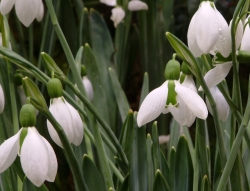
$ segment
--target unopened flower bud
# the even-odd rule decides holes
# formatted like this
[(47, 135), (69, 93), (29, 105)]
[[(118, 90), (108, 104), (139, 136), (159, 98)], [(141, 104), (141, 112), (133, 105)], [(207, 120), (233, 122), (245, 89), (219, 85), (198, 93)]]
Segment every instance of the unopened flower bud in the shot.
[(16, 73), (14, 76), (14, 81), (17, 86), (22, 86), (22, 83), (23, 75), (19, 73)]
[(242, 50), (241, 50), (237, 52), (237, 60), (241, 63), (249, 63), (250, 61), (250, 52)]
[(81, 75), (82, 77), (87, 75), (87, 73), (85, 65), (81, 65)]
[(181, 67), (182, 72), (186, 75), (192, 75), (192, 74), (189, 68), (188, 67), (187, 63), (183, 61)]

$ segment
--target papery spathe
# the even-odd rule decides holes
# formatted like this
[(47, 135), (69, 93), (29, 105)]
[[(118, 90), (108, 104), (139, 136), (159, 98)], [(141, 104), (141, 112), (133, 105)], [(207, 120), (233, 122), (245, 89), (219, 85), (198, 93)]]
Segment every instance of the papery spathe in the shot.
[(55, 178), (57, 171), (58, 166), (56, 156), (51, 146), (46, 139), (43, 138), (38, 132), (35, 127), (28, 127), (28, 132), (22, 144), (21, 149), (20, 146), (20, 140), (19, 140), (22, 129), (15, 135), (3, 142), (0, 148), (0, 173), (6, 170), (14, 161), (19, 151), (20, 150), (20, 156), (22, 168), (25, 174), (32, 183), (38, 187), (42, 185), (45, 180), (52, 182)]
[(0, 83), (0, 113), (2, 113), (4, 109), (5, 103), (5, 98), (3, 89)]
[(92, 84), (90, 80), (89, 80), (87, 76), (83, 76), (82, 81), (84, 85), (85, 90), (86, 90), (87, 95), (90, 101), (91, 100), (92, 100), (94, 95), (93, 90)]

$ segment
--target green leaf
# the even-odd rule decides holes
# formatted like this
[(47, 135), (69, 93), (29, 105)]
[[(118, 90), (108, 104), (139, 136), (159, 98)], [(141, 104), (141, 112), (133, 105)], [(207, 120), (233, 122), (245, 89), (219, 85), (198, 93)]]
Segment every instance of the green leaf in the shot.
[(103, 88), (105, 92), (107, 103), (109, 110), (104, 111), (107, 113), (107, 111), (111, 111), (113, 112), (109, 112), (109, 121), (111, 125), (111, 127), (115, 127), (115, 121), (117, 109), (116, 103), (114, 101), (114, 95), (109, 75), (108, 68), (112, 66), (111, 61), (112, 63), (112, 58), (114, 51), (113, 43), (107, 26), (103, 18), (99, 13), (92, 9), (90, 11), (90, 26), (91, 42), (96, 61), (97, 67), (100, 72), (100, 77), (102, 82)]
[(147, 178), (148, 184), (148, 190), (151, 191), (153, 190), (153, 186), (154, 172), (153, 160), (152, 149), (152, 140), (150, 134), (148, 134), (147, 137), (146, 141), (147, 157), (147, 172), (148, 180)]
[(120, 191), (128, 191), (129, 189), (129, 175), (128, 173), (124, 180), (119, 190)]
[(205, 175), (202, 180), (202, 191), (211, 191), (209, 181), (207, 176)]
[(117, 77), (115, 73), (112, 69), (113, 68), (109, 68), (109, 72), (111, 81), (113, 87), (114, 95), (115, 93), (116, 100), (118, 107), (122, 120), (122, 122), (124, 122), (128, 112), (130, 108), (128, 101), (125, 94)]
[(170, 191), (170, 189), (167, 183), (160, 170), (158, 169), (156, 172), (154, 183), (153, 191)]
[(84, 49), (84, 63), (87, 69), (87, 74), (89, 78), (92, 83), (94, 94), (93, 101), (92, 99), (93, 104), (98, 110), (99, 112), (108, 124), (109, 124), (109, 112), (106, 112), (111, 110), (111, 108), (110, 107), (108, 111), (107, 100), (106, 102), (107, 95), (105, 92), (105, 85), (101, 73), (102, 70), (101, 69), (97, 64), (95, 56), (92, 51), (88, 44), (85, 44)]
[(99, 171), (94, 163), (90, 158), (89, 156), (85, 155), (84, 155), (83, 159), (82, 168), (83, 176), (89, 190), (90, 191), (105, 191), (105, 184), (103, 179)]
[(159, 145), (159, 138), (157, 126), (157, 122), (156, 121), (153, 123), (152, 130), (152, 138), (153, 142), (152, 151), (153, 157), (154, 169), (154, 173), (157, 169), (161, 169), (162, 171), (161, 164), (160, 148)]
[(239, 151), (233, 166), (232, 171), (230, 178), (231, 180), (231, 184), (232, 190), (249, 191), (249, 186), (246, 174), (246, 170), (247, 170), (244, 165), (242, 160), (241, 153), (240, 151)]
[(130, 158), (130, 171), (129, 186), (129, 190), (132, 191), (147, 190), (147, 182), (145, 181), (147, 178), (147, 163), (146, 156), (147, 158), (146, 147), (146, 128), (144, 127), (138, 128), (136, 120), (137, 116), (137, 114), (135, 111), (134, 116), (134, 121), (133, 136), (131, 153)]
[(148, 95), (149, 91), (149, 82), (148, 73), (146, 72), (144, 73), (143, 84), (141, 92), (140, 101), (140, 106), (141, 104), (147, 95)]
[(175, 191), (192, 191), (193, 177), (193, 168), (192, 161), (189, 150), (187, 141), (184, 135), (182, 135), (179, 140), (176, 152), (175, 174)]
[(161, 156), (161, 162), (162, 170), (162, 174), (167, 182), (168, 184), (169, 185), (170, 185), (171, 179), (170, 175), (170, 171), (169, 167), (167, 163), (167, 161), (162, 151), (163, 150), (160, 150)]
[(35, 191), (35, 187), (27, 177), (25, 177), (23, 181), (23, 187), (22, 191)]
[(172, 147), (170, 151), (170, 167), (169, 171), (170, 177), (171, 178), (170, 181), (170, 187), (172, 191), (173, 191), (177, 190), (175, 188), (175, 182), (176, 182), (175, 178), (176, 168), (175, 169), (176, 163), (176, 151), (175, 147)]

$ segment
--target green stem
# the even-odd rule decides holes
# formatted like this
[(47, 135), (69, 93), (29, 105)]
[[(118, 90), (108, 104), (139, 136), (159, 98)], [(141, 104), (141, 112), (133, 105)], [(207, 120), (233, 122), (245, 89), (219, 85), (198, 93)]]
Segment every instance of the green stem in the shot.
[(32, 23), (29, 27), (29, 60), (32, 64), (33, 62), (33, 25)]
[(250, 125), (249, 121), (250, 117), (250, 93), (248, 97), (248, 102), (247, 104), (245, 113), (242, 121), (238, 132), (236, 137), (235, 138), (230, 154), (225, 166), (224, 170), (223, 170), (221, 178), (217, 188), (217, 191), (225, 190), (224, 189), (229, 179), (230, 174), (232, 169), (237, 155), (240, 148), (243, 137), (245, 134), (246, 127), (248, 124), (248, 126)]
[(48, 9), (51, 19), (52, 23), (62, 46), (65, 54), (68, 61), (74, 77), (75, 83), (76, 81), (77, 86), (82, 93), (84, 92), (84, 89), (81, 77), (76, 65), (75, 62), (74, 58), (67, 42), (61, 29), (57, 19), (53, 5), (51, 0), (45, 0), (45, 1), (47, 5)]
[(50, 112), (46, 113), (43, 113), (53, 126), (55, 129), (61, 141), (65, 152), (64, 152), (68, 161), (69, 165), (71, 169), (76, 182), (79, 189), (84, 191), (88, 191), (88, 189), (84, 180), (83, 177), (80, 166), (79, 166), (73, 150), (62, 128), (59, 123), (58, 123)]
[[(11, 104), (12, 119), (14, 131), (14, 134), (18, 132), (19, 130), (18, 113), (16, 99), (16, 93), (14, 81), (14, 77), (13, 72), (12, 65), (6, 58), (7, 68), (8, 77), (9, 87), (9, 92)], [(8, 48), (9, 49), (10, 49), (9, 36), (9, 29), (8, 22), (5, 17), (0, 14), (0, 18), (2, 37), (2, 42), (3, 46)]]
[(110, 168), (108, 164), (108, 161), (106, 153), (99, 129), (96, 121), (93, 117), (93, 129), (92, 127), (94, 138), (95, 136), (95, 142), (98, 155), (98, 159), (99, 158), (102, 171), (103, 175), (106, 185), (107, 191), (110, 187), (114, 187), (114, 185), (112, 179)]

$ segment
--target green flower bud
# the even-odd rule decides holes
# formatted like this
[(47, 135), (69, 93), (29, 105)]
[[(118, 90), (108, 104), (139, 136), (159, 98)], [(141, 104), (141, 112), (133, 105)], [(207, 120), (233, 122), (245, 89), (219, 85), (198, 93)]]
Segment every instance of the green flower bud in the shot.
[(186, 62), (183, 61), (181, 67), (182, 72), (186, 75), (192, 75), (192, 74)]
[(86, 69), (85, 65), (81, 65), (81, 75), (82, 77), (87, 75)]
[(176, 106), (178, 105), (176, 98), (177, 97), (177, 93), (175, 91), (175, 82), (171, 80), (168, 82), (168, 96), (167, 98), (166, 107), (171, 104), (171, 105)]
[(57, 98), (62, 96), (63, 94), (63, 89), (62, 84), (60, 80), (56, 78), (53, 78), (49, 80), (47, 86), (47, 90), (50, 97), (51, 98)]
[(30, 104), (26, 104), (24, 105), (23, 105), (20, 111), (19, 120), (20, 118), (20, 123), (22, 127), (31, 127), (35, 126), (36, 122), (36, 111), (34, 106)]
[(16, 73), (14, 76), (14, 81), (17, 86), (21, 86), (22, 84), (23, 75), (20, 73)]
[(180, 63), (177, 61), (172, 59), (172, 60), (169, 61), (166, 66), (164, 75), (166, 80), (178, 80), (180, 75)]
[(240, 50), (239, 52), (238, 50), (237, 56), (237, 60), (241, 63), (250, 63), (250, 52), (242, 50)]

